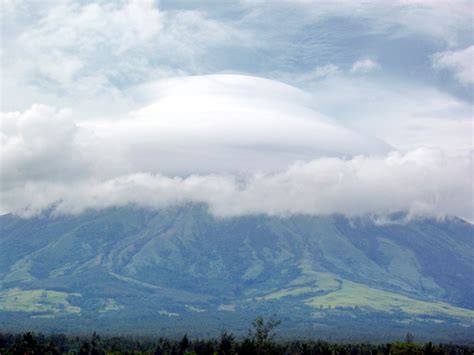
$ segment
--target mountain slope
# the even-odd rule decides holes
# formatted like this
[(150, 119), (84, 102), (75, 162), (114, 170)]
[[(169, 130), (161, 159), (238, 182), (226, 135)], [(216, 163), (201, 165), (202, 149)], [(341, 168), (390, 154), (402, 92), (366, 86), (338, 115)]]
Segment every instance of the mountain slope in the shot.
[(87, 328), (101, 320), (113, 329), (136, 323), (154, 329), (165, 325), (186, 328), (195, 321), (212, 331), (224, 326), (240, 328), (254, 314), (276, 314), (284, 319), (288, 327), (294, 329), (347, 325), (356, 317), (361, 327), (370, 332), (381, 325), (390, 334), (408, 323), (410, 327), (420, 327), (426, 332), (440, 324), (444, 325), (443, 332), (458, 328), (472, 330), (474, 315), (474, 275), (472, 263), (474, 255), (474, 226), (456, 218), (442, 221), (425, 220), (379, 225), (368, 219), (350, 219), (340, 216), (293, 216), (286, 218), (262, 216), (216, 219), (203, 206), (195, 205), (156, 211), (128, 208), (120, 208), (90, 212), (75, 216), (22, 219), (10, 215), (0, 216), (0, 310), (6, 317), (5, 326), (29, 324), (33, 320), (43, 327), (53, 327), (73, 319), (78, 326)]

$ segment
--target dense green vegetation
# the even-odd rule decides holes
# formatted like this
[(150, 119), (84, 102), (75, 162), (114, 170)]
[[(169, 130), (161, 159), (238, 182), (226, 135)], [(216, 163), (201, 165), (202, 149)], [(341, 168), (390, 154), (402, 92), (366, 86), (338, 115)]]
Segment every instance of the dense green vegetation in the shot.
[(425, 344), (416, 343), (412, 333), (406, 333), (405, 341), (392, 343), (380, 344), (360, 343), (356, 344), (344, 343), (330, 343), (322, 341), (303, 340), (283, 341), (274, 338), (274, 329), (279, 325), (280, 321), (270, 320), (266, 321), (259, 317), (252, 324), (252, 328), (246, 336), (237, 339), (233, 334), (225, 331), (217, 338), (205, 339), (190, 339), (186, 334), (180, 338), (148, 337), (101, 337), (95, 332), (90, 336), (67, 336), (63, 334), (42, 335), (29, 332), (22, 334), (0, 334), (0, 354), (69, 354), (90, 355), (113, 354), (194, 355), (229, 355), (233, 354), (250, 355), (255, 354), (262, 355), (266, 354), (303, 355), (374, 355), (403, 354), (410, 355), (421, 354), (433, 355), (438, 354), (461, 355), (471, 355), (474, 350), (474, 346), (449, 344), (441, 344), (435, 345), (430, 342)]

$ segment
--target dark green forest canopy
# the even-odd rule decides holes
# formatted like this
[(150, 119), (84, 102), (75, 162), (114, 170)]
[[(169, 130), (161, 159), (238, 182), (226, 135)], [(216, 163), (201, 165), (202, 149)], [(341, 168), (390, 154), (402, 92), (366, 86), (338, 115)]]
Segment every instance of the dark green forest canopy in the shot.
[(474, 350), (474, 345), (417, 343), (411, 334), (407, 334), (405, 340), (400, 342), (378, 344), (362, 343), (332, 343), (321, 341), (298, 340), (290, 341), (283, 341), (271, 338), (263, 341), (253, 331), (244, 337), (236, 338), (230, 333), (224, 331), (219, 338), (199, 339), (192, 339), (185, 335), (180, 338), (148, 337), (140, 337), (112, 336), (102, 337), (95, 333), (89, 336), (76, 336), (60, 334), (45, 335), (30, 333), (16, 334), (0, 333), (0, 354), (6, 354), (97, 354), (160, 354), (164, 355), (179, 354), (197, 355), (204, 354), (215, 355), (227, 355), (240, 354), (244, 355), (263, 354), (301, 355), (308, 354), (320, 355), (345, 354), (371, 355), (380, 354), (430, 354), (471, 355)]

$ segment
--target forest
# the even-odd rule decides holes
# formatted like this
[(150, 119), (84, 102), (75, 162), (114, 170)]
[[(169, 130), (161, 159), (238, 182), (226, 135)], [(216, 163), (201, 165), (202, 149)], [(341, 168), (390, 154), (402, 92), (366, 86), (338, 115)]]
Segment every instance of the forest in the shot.
[(417, 343), (412, 333), (407, 333), (404, 341), (380, 344), (362, 343), (332, 343), (320, 340), (288, 340), (282, 341), (275, 337), (275, 329), (281, 322), (273, 319), (267, 320), (259, 317), (252, 322), (252, 326), (246, 336), (238, 338), (224, 330), (218, 338), (204, 339), (191, 339), (185, 334), (180, 338), (121, 336), (101, 336), (95, 332), (90, 336), (80, 335), (50, 334), (46, 335), (29, 332), (20, 334), (4, 333), (0, 332), (0, 354), (48, 354), (52, 355), (61, 354), (95, 355), (110, 354), (143, 354), (166, 355), (261, 355), (267, 354), (286, 355), (350, 355), (427, 354), (471, 355), (474, 351), (474, 345)]

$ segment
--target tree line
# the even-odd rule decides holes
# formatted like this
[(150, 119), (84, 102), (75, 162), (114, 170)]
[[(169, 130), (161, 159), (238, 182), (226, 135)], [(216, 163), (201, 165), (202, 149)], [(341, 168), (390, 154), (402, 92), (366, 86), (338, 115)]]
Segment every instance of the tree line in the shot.
[(263, 355), (267, 354), (284, 355), (381, 355), (400, 354), (413, 355), (417, 354), (436, 355), (446, 354), (453, 355), (472, 355), (474, 351), (474, 346), (449, 344), (416, 343), (412, 334), (408, 333), (404, 342), (399, 342), (383, 344), (365, 344), (332, 343), (321, 341), (305, 340), (283, 341), (275, 340), (274, 330), (281, 322), (273, 319), (268, 320), (258, 317), (252, 324), (247, 336), (237, 339), (233, 334), (226, 331), (222, 332), (220, 337), (212, 339), (190, 339), (186, 334), (179, 339), (142, 337), (143, 338), (121, 337), (101, 337), (95, 332), (90, 336), (73, 336), (61, 334), (42, 335), (29, 332), (21, 334), (0, 333), (0, 355), (19, 354), (26, 355), (47, 354), (51, 355), (62, 354), (94, 355), (117, 354), (189, 355)]

